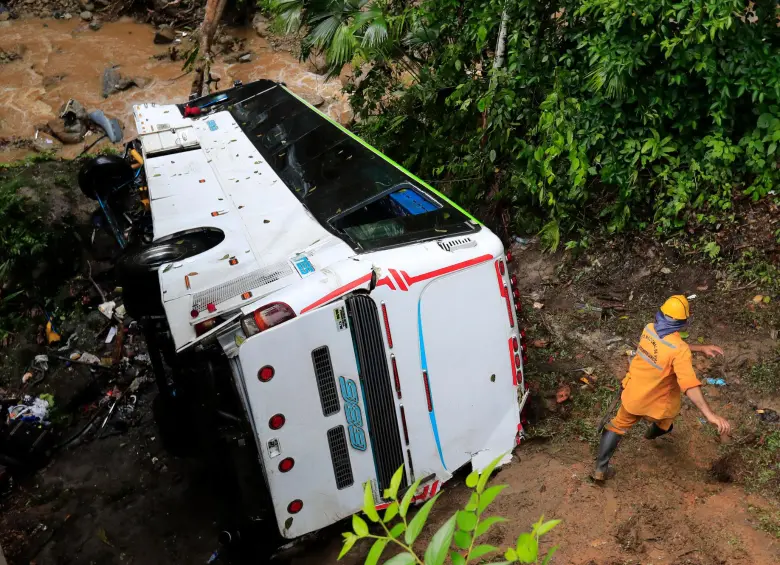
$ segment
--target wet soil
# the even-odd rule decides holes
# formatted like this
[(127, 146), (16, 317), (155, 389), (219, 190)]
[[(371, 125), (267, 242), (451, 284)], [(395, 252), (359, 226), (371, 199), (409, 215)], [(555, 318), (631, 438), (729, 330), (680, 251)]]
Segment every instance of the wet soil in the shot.
[[(68, 21), (62, 20), (22, 19), (0, 22), (0, 52), (18, 52), (20, 57), (0, 66), (0, 138), (33, 138), (37, 126), (53, 118), (61, 105), (71, 98), (79, 100), (88, 111), (99, 109), (124, 123), (126, 141), (136, 136), (132, 117), (132, 105), (144, 102), (169, 103), (187, 101), (192, 79), (182, 71), (183, 61), (173, 61), (167, 56), (169, 45), (154, 45), (154, 27), (125, 18), (104, 24), (98, 31), (92, 31), (86, 23), (75, 17)], [(338, 120), (347, 122), (351, 117), (338, 80), (326, 81), (322, 75), (311, 72), (288, 51), (275, 51), (269, 40), (258, 36), (252, 28), (225, 29), (225, 35), (242, 42), (241, 53), (252, 52), (252, 61), (247, 63), (224, 62), (231, 53), (218, 56), (211, 73), (221, 78), (219, 89), (229, 88), (235, 79), (247, 82), (263, 78), (284, 82), (294, 91), (306, 97), (318, 99), (322, 109)], [(102, 97), (102, 78), (104, 70), (116, 65), (123, 76), (150, 79), (149, 85)], [(11, 146), (4, 152), (0, 142), (0, 163), (14, 161), (30, 152), (29, 147)], [(87, 137), (84, 143), (65, 146), (62, 156), (76, 157), (95, 137)], [(187, 36), (180, 36), (184, 43), (176, 45), (182, 50), (186, 49)]]

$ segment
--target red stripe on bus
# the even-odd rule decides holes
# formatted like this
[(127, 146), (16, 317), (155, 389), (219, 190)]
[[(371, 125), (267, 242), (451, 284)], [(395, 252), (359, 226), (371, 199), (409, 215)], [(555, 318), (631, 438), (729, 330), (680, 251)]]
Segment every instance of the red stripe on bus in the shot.
[(301, 314), (318, 307), (336, 298), (353, 289), (370, 281), (373, 274), (369, 273), (343, 286), (338, 288), (301, 310)]

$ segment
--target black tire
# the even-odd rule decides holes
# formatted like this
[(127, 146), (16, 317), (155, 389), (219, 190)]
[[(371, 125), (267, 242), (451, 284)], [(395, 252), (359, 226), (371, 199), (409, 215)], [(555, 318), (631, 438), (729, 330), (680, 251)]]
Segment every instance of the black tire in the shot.
[(125, 307), (129, 315), (137, 319), (147, 316), (163, 315), (164, 311), (159, 286), (158, 269), (164, 265), (189, 258), (209, 250), (220, 243), (224, 238), (224, 234), (221, 230), (209, 229), (202, 229), (190, 232), (168, 236), (149, 245), (128, 250), (119, 260), (116, 265), (117, 277), (123, 289), (123, 298)]
[(127, 184), (133, 180), (135, 172), (127, 161), (118, 155), (101, 155), (85, 162), (79, 171), (78, 180), (79, 186), (83, 194), (90, 199), (97, 200), (97, 194), (106, 194), (112, 189)]

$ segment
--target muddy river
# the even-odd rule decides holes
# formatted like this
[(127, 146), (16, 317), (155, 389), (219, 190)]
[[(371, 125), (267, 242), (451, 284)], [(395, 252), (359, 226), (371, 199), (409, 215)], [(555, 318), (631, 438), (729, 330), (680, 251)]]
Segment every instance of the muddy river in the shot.
[[(37, 125), (46, 124), (69, 98), (76, 98), (89, 111), (101, 109), (110, 117), (116, 117), (125, 125), (125, 141), (136, 135), (130, 106), (140, 102), (181, 102), (187, 100), (192, 77), (183, 74), (181, 61), (157, 60), (153, 56), (167, 53), (169, 46), (154, 44), (154, 27), (127, 19), (105, 24), (97, 32), (89, 29), (88, 24), (79, 20), (22, 19), (0, 22), (0, 51), (21, 53), (21, 58), (0, 65), (0, 138), (33, 138)], [(348, 119), (348, 106), (342, 94), (340, 80), (326, 81), (324, 77), (310, 71), (289, 52), (275, 51), (266, 39), (258, 36), (251, 27), (228, 30), (228, 35), (245, 40), (242, 52), (252, 52), (252, 62), (228, 64), (219, 55), (211, 73), (220, 78), (219, 89), (228, 88), (234, 80), (249, 81), (264, 78), (285, 82), (291, 89), (305, 96), (325, 99), (320, 108), (342, 122)], [(147, 86), (113, 94), (107, 98), (102, 97), (102, 77), (105, 69), (115, 65), (123, 76), (151, 79)], [(0, 162), (12, 161), (26, 155), (30, 150), (7, 146), (5, 150), (0, 149)], [(61, 155), (72, 158), (98, 137), (88, 136), (83, 143), (64, 146)]]

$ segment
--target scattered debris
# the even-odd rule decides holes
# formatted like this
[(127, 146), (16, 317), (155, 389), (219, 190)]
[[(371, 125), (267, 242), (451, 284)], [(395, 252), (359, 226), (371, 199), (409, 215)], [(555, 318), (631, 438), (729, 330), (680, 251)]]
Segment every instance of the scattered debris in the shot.
[(112, 301), (105, 302), (99, 305), (98, 309), (104, 316), (110, 320), (113, 317), (116, 306), (116, 302), (112, 300)]
[(772, 409), (764, 408), (766, 409), (756, 409), (756, 413), (759, 417), (762, 422), (774, 423), (780, 421), (780, 414), (776, 411)]
[(105, 344), (109, 344), (113, 341), (117, 334), (117, 328), (116, 326), (112, 326), (109, 331), (105, 339)]
[(35, 150), (42, 153), (45, 152), (56, 152), (62, 147), (62, 143), (51, 135), (40, 130), (36, 130), (36, 133), (33, 139), (32, 145)]
[(48, 394), (42, 394), (38, 397), (33, 397), (26, 395), (22, 400), (22, 404), (10, 407), (8, 410), (8, 420), (12, 422), (19, 421), (23, 421), (39, 423), (46, 423), (49, 412), (54, 405), (54, 399), (52, 395)]
[(706, 378), (705, 381), (707, 384), (716, 386), (720, 387), (725, 386), (727, 384), (724, 379), (720, 378)]
[(544, 304), (539, 302), (534, 302), (533, 304), (533, 308), (539, 310), (543, 308), (544, 306)]
[(85, 109), (79, 102), (74, 99), (69, 99), (60, 109), (58, 113), (59, 118), (52, 119), (47, 122), (48, 127), (56, 138), (63, 143), (68, 144), (72, 144), (79, 143), (84, 137), (87, 131), (86, 120), (87, 122), (87, 114)]
[(89, 119), (105, 131), (109, 139), (113, 143), (117, 143), (123, 140), (123, 133), (121, 123), (115, 118), (108, 118), (100, 109), (89, 113)]
[(667, 275), (671, 274), (672, 271), (668, 267), (664, 267), (660, 269), (660, 271), (661, 273)]

